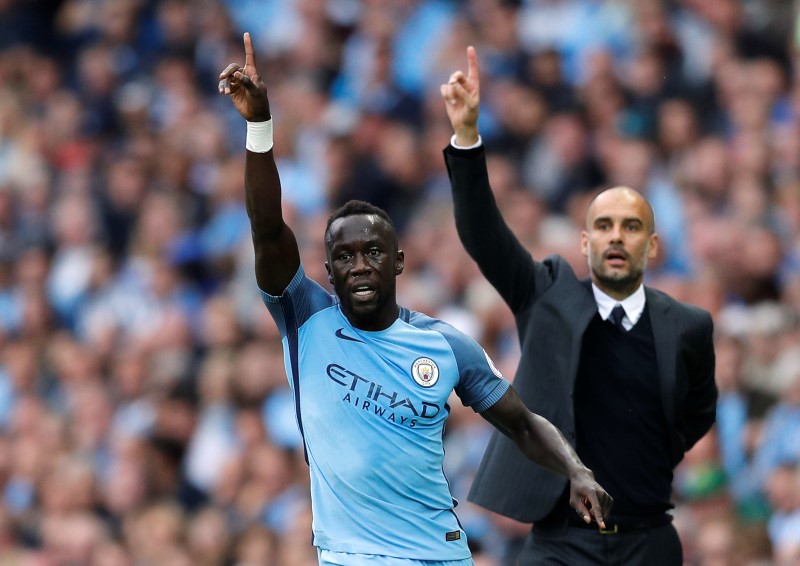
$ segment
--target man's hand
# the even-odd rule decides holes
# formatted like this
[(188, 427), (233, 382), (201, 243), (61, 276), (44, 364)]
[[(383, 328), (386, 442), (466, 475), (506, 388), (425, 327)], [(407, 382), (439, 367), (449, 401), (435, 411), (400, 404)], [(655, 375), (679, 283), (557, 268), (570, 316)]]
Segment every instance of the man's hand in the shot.
[(268, 120), (271, 116), (270, 112), (266, 86), (261, 79), (256, 67), (255, 55), (250, 34), (246, 32), (244, 34), (245, 62), (243, 67), (235, 63), (231, 63), (220, 73), (218, 89), (221, 94), (229, 95), (235, 107), (246, 120), (255, 122)]
[(570, 477), (570, 504), (587, 524), (595, 520), (600, 528), (605, 528), (604, 518), (608, 515), (613, 503), (613, 498), (595, 481), (593, 473), (585, 467), (582, 471)]
[(453, 73), (447, 84), (441, 85), (440, 91), (445, 103), (448, 116), (456, 136), (456, 144), (463, 146), (469, 146), (478, 142), (478, 131), (477, 124), (479, 112), (480, 90), (477, 56), (474, 47), (467, 47), (468, 71), (467, 76), (460, 70)]

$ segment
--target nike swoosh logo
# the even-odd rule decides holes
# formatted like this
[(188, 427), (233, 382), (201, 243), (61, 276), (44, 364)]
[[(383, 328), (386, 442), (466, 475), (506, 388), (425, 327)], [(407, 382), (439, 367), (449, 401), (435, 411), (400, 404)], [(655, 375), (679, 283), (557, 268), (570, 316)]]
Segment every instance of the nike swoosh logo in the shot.
[(365, 343), (359, 339), (346, 335), (343, 332), (343, 328), (339, 328), (339, 329), (335, 331), (335, 336), (341, 339), (362, 343)]

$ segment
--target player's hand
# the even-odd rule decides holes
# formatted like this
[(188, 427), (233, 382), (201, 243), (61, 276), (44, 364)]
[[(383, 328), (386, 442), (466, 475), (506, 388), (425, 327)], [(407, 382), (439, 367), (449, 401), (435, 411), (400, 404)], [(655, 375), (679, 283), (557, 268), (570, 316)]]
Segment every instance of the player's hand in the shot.
[(594, 520), (601, 528), (605, 528), (604, 518), (607, 517), (613, 504), (613, 499), (594, 479), (593, 473), (586, 468), (573, 477), (570, 477), (570, 504), (578, 514), (587, 524)]
[(256, 67), (255, 54), (250, 34), (245, 31), (244, 36), (245, 61), (244, 66), (234, 63), (229, 64), (220, 74), (218, 89), (221, 94), (229, 95), (235, 107), (247, 121), (264, 121), (270, 118), (270, 112), (266, 86), (261, 79)]
[(478, 133), (477, 124), (479, 112), (480, 90), (477, 56), (474, 47), (470, 46), (467, 50), (468, 70), (466, 76), (462, 71), (458, 70), (451, 75), (447, 84), (441, 85), (440, 90), (447, 112), (448, 117), (456, 135), (456, 144), (465, 146), (472, 145), (478, 141)]

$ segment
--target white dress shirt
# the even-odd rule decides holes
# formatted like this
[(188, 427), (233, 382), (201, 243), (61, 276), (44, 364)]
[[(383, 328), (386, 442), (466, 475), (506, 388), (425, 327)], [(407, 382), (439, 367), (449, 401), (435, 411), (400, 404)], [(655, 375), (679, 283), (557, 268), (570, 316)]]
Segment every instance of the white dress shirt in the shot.
[(619, 301), (609, 296), (592, 283), (592, 289), (598, 307), (598, 311), (603, 320), (607, 320), (613, 308), (618, 304), (622, 306), (625, 312), (622, 322), (624, 328), (627, 332), (637, 323), (643, 312), (645, 304), (645, 296), (643, 284), (632, 294), (623, 300)]

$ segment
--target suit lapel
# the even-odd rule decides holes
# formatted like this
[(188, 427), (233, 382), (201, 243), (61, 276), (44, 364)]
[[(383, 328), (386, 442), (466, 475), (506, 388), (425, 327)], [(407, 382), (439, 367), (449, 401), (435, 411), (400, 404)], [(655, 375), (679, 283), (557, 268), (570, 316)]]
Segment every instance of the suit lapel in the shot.
[(649, 313), (654, 340), (662, 403), (669, 424), (674, 425), (674, 398), (676, 371), (677, 343), (677, 333), (676, 320), (671, 314), (669, 304), (658, 294), (645, 287), (646, 307)]

